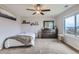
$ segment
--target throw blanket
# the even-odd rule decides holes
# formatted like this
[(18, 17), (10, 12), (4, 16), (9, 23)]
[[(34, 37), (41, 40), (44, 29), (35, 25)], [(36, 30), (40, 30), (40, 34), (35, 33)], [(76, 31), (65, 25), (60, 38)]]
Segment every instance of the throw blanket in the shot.
[(3, 44), (3, 48), (5, 48), (5, 42), (9, 39), (13, 39), (18, 41), (25, 45), (28, 45), (31, 41), (32, 37), (31, 36), (21, 35), (15, 35), (17, 36), (8, 37), (4, 40)]

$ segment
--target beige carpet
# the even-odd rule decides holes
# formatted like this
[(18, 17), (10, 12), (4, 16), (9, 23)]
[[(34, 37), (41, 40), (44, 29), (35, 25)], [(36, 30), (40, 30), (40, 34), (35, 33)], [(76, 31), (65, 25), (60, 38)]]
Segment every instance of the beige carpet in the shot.
[(22, 48), (13, 48), (0, 50), (0, 53), (5, 54), (76, 54), (76, 52), (63, 44), (56, 41), (58, 40), (55, 39), (36, 39), (35, 44), (35, 46), (34, 47)]

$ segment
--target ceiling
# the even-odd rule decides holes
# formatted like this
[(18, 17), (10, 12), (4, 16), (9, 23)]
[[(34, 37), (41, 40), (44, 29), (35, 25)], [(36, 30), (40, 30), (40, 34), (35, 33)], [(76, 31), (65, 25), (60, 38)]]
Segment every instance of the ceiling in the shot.
[[(32, 15), (32, 13), (35, 11), (29, 11), (25, 9), (30, 8), (32, 9), (33, 8), (33, 4), (5, 4), (2, 6), (4, 6), (10, 10), (10, 11), (19, 16), (36, 16), (37, 14), (36, 15)], [(52, 11), (44, 12), (45, 15), (50, 15), (48, 16), (52, 15), (56, 15), (55, 16), (61, 13), (74, 5), (70, 4), (67, 5), (69, 6), (67, 7), (63, 7), (66, 5), (68, 4), (66, 4), (42, 4), (42, 10), (43, 8), (46, 9), (50, 9)]]

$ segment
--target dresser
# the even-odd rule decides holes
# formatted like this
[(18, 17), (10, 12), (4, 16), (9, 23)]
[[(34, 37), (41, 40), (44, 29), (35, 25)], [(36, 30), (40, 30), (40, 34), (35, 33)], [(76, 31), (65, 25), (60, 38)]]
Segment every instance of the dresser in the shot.
[(57, 34), (55, 29), (51, 29), (45, 28), (41, 30), (41, 38), (57, 38)]

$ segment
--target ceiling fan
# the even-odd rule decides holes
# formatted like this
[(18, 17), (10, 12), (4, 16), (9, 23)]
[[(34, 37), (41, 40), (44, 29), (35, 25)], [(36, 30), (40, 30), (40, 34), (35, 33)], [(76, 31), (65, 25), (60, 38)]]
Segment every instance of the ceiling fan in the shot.
[(42, 12), (50, 11), (50, 9), (42, 9), (41, 6), (43, 5), (39, 4), (34, 5), (35, 8), (33, 9), (29, 9), (29, 8), (25, 10), (34, 11), (36, 11), (31, 15), (39, 14), (44, 15), (44, 13)]

